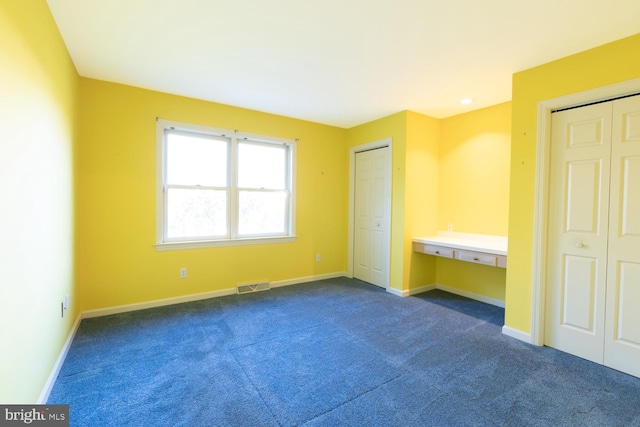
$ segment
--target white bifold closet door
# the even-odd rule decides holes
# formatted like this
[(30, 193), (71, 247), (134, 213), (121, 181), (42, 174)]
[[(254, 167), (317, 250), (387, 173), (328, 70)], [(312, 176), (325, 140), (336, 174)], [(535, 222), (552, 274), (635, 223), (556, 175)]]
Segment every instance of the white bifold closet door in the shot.
[(389, 218), (390, 212), (390, 193), (389, 189), (390, 177), (389, 161), (390, 147), (385, 147), (357, 153), (355, 157), (355, 165), (354, 250), (354, 277), (372, 284), (386, 288), (388, 280), (388, 268), (390, 224)]
[(548, 216), (545, 336), (546, 345), (636, 376), (640, 377), (640, 95), (553, 113), (552, 120)]

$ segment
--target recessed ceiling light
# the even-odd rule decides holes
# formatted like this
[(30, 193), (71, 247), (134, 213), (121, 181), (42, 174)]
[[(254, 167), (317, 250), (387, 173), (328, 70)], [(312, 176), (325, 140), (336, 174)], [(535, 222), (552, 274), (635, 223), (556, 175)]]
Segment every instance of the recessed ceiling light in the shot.
[(465, 105), (471, 104), (473, 101), (473, 99), (471, 98), (464, 98), (460, 100), (460, 104)]

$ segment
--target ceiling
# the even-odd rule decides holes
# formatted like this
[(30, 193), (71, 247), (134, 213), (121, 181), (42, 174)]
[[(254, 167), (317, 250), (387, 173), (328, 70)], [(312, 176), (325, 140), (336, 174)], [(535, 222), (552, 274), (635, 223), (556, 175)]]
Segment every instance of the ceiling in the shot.
[[(47, 0), (79, 75), (87, 77), (237, 106), (347, 128), (409, 109), (438, 119), (511, 100), (511, 74), (640, 32), (640, 0), (212, 0)], [(471, 105), (460, 105), (460, 98), (474, 98)]]

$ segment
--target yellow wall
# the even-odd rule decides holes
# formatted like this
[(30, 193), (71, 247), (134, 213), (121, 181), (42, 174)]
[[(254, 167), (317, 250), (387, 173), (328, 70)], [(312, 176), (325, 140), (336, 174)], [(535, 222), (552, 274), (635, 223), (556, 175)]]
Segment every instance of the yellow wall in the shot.
[(507, 326), (525, 332), (530, 332), (532, 277), (534, 191), (536, 168), (537, 104), (542, 101), (640, 77), (640, 34), (534, 68), (515, 74), (513, 78), (512, 141), (510, 184), (509, 230), (509, 267), (507, 271), (506, 305), (505, 322)]
[(505, 301), (506, 277), (506, 269), (480, 265), (443, 258), (438, 258), (436, 266), (436, 283), (440, 285), (446, 285), (464, 291), (501, 301)]
[(405, 178), (404, 243), (404, 262), (403, 269), (404, 273), (403, 290), (415, 288), (434, 283), (434, 274), (436, 270), (434, 257), (426, 256), (412, 251), (413, 238), (418, 236), (433, 235), (437, 229), (438, 201), (438, 187), (440, 167), (438, 156), (440, 144), (441, 128), (439, 120), (413, 112), (407, 112), (406, 169)]
[[(0, 142), (0, 181), (3, 185), (0, 213), (0, 234), (2, 241), (0, 248), (0, 334), (1, 352), (0, 375), (0, 403), (29, 403), (37, 400), (78, 313), (73, 284), (73, 260), (74, 176), (73, 169), (76, 96), (78, 79), (76, 72), (44, 0), (1, 0), (0, 5), (0, 127), (2, 131)], [(70, 309), (62, 319), (60, 304), (66, 293), (71, 297)]]
[[(82, 311), (233, 288), (238, 284), (264, 280), (273, 281), (303, 278), (346, 271), (348, 172), (348, 159), (345, 153), (346, 130), (299, 120), (105, 82), (82, 78), (80, 86), (80, 145), (78, 153), (78, 226), (77, 280), (81, 295)], [(299, 139), (297, 150), (296, 242), (159, 252), (155, 250), (156, 186), (156, 117), (166, 119), (281, 137)], [(187, 267), (189, 277), (180, 280), (179, 270)], [(316, 253), (322, 254), (322, 262), (315, 262)]]
[(508, 236), (509, 183), (511, 132), (511, 102), (501, 104), (448, 118), (441, 120), (440, 163), (438, 209), (438, 230), (446, 230), (449, 223), (453, 224), (453, 231), (468, 233)]
[[(467, 233), (507, 236), (508, 228), (509, 186), (511, 131), (511, 102), (502, 104), (442, 119), (439, 163), (440, 167), (438, 193), (438, 230), (447, 230), (450, 222), (453, 226), (453, 231)], [(504, 269), (438, 258), (436, 268), (436, 283), (451, 286), (461, 290), (503, 301), (505, 297), (506, 273)]]

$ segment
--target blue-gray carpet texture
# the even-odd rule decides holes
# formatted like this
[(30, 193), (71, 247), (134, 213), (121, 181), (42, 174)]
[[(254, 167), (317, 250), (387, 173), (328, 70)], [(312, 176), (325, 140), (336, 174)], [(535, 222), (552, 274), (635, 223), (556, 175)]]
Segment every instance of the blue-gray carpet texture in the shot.
[(245, 294), (83, 320), (48, 401), (69, 404), (71, 426), (551, 426), (640, 426), (640, 379), (548, 348), (532, 346), (501, 334), (504, 314), (503, 309), (437, 290), (402, 299), (358, 280), (339, 278)]

